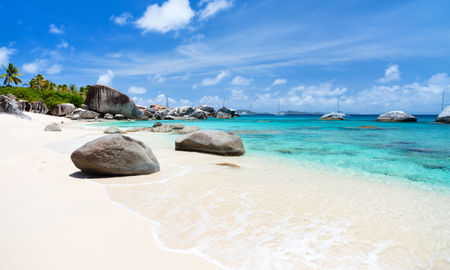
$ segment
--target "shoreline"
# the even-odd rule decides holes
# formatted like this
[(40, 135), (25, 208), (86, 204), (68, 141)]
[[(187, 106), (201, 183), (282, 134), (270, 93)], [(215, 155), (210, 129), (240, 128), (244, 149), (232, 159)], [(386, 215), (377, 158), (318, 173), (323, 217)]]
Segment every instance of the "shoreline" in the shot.
[[(344, 222), (349, 222), (358, 226), (367, 222), (377, 220), (372, 216), (364, 216), (364, 212), (368, 209), (373, 212), (387, 210), (387, 206), (396, 203), (398, 208), (408, 210), (410, 214), (420, 215), (419, 210), (412, 209), (406, 204), (411, 204), (416, 206), (423, 205), (431, 207), (432, 203), (441, 202), (450, 202), (447, 196), (437, 194), (429, 195), (428, 191), (412, 190), (406, 187), (393, 186), (375, 181), (362, 181), (357, 177), (345, 177), (334, 174), (308, 170), (308, 168), (290, 168), (289, 164), (279, 164), (275, 166), (266, 160), (259, 160), (251, 156), (235, 157), (226, 157), (214, 156), (190, 152), (176, 152), (169, 147), (169, 138), (164, 138), (165, 134), (144, 133), (125, 134), (142, 140), (150, 146), (162, 165), (160, 173), (144, 176), (108, 178), (90, 178), (88, 182), (94, 182), (96, 187), (101, 187), (104, 198), (94, 197), (99, 195), (91, 194), (90, 199), (95, 201), (95, 205), (100, 205), (101, 200), (114, 207), (110, 214), (109, 219), (115, 216), (129, 216), (122, 212), (132, 213), (136, 217), (125, 217), (131, 225), (146, 227), (147, 232), (140, 230), (131, 234), (145, 234), (147, 240), (150, 227), (152, 240), (158, 249), (169, 251), (165, 258), (157, 261), (166, 267), (180, 254), (193, 254), (176, 260), (185, 261), (190, 266), (200, 269), (215, 269), (221, 263), (200, 251), (192, 252), (175, 248), (167, 247), (166, 242), (174, 243), (169, 231), (158, 235), (157, 228), (152, 227), (150, 222), (159, 222), (144, 215), (145, 207), (153, 207), (152, 204), (142, 207), (133, 203), (128, 197), (135, 198), (132, 194), (142, 194), (144, 185), (155, 189), (145, 189), (146, 192), (153, 191), (158, 195), (158, 191), (174, 191), (180, 198), (172, 198), (174, 206), (177, 202), (182, 206), (186, 201), (188, 191), (199, 196), (210, 190), (219, 197), (226, 193), (225, 199), (238, 198), (236, 194), (253, 194), (252, 200), (247, 200), (248, 210), (257, 210), (262, 209), (276, 217), (286, 216), (292, 213), (297, 214), (307, 214), (312, 210), (318, 211), (310, 213), (311, 219), (317, 218), (326, 229), (329, 221), (337, 222), (347, 230), (346, 237), (361, 237), (370, 230), (377, 236), (376, 230), (387, 227), (381, 223), (379, 228), (369, 228), (369, 230), (355, 231)], [(60, 118), (44, 116), (35, 126), (21, 127), (24, 131), (41, 127), (41, 135), (35, 142), (31, 141), (28, 144), (43, 142), (39, 147), (35, 145), (34, 150), (46, 148), (45, 155), (52, 157), (51, 160), (67, 171), (73, 171), (71, 175), (78, 171), (71, 162), (69, 158), (58, 160), (70, 153), (70, 149), (86, 140), (90, 140), (96, 136), (101, 136), (100, 129), (83, 128), (70, 122), (63, 125), (63, 133), (43, 133), (44, 124)], [(67, 183), (79, 185), (77, 189), (69, 192), (73, 198), (82, 197), (86, 190), (99, 188), (91, 188), (78, 179), (74, 182), (74, 176), (65, 176), (62, 182), (58, 182), (53, 178), (52, 184), (60, 187)], [(241, 169), (224, 168), (214, 165), (219, 161), (230, 161), (239, 164)], [(207, 213), (213, 217), (227, 219), (232, 216), (227, 216), (230, 205), (226, 204), (222, 214), (215, 216), (215, 212)], [(52, 174), (54, 167), (50, 169), (43, 167), (41, 171), (51, 178), (59, 176)], [(14, 183), (12, 178), (20, 174), (19, 170), (7, 174), (7, 179), (10, 184)], [(281, 194), (289, 201), (277, 201), (278, 197), (272, 198), (265, 196), (271, 194)], [(140, 260), (136, 265), (138, 269), (150, 266), (146, 260)], [(163, 215), (159, 217), (166, 224), (173, 225), (174, 218), (166, 219)], [(352, 209), (346, 209), (339, 205), (331, 204), (335, 199)], [(94, 212), (86, 205), (77, 210), (81, 212)], [(381, 220), (389, 220), (389, 217), (396, 218), (396, 213), (385, 213), (387, 216)], [(219, 174), (216, 179), (203, 179), (212, 173)], [(176, 172), (176, 165), (184, 166), (186, 171)], [(331, 256), (335, 250), (326, 249), (321, 251)], [(320, 210), (327, 214), (327, 219), (323, 220), (320, 216)], [(134, 244), (149, 245), (136, 238)], [(0, 251), (5, 254), (7, 247), (0, 244)], [(47, 196), (55, 196), (55, 190), (47, 191)], [(202, 203), (216, 203), (215, 198), (209, 199)], [(349, 217), (355, 220), (340, 221), (342, 217)], [(283, 209), (280, 213), (273, 213), (268, 210)], [(231, 187), (244, 192), (226, 191)], [(183, 208), (170, 208), (175, 211), (193, 209)], [(251, 213), (257, 220), (261, 218), (258, 213)], [(255, 175), (262, 179), (250, 179), (250, 175)], [(7, 166), (2, 162), (0, 168), (6, 170)], [(8, 199), (2, 198), (1, 203), (9, 203)], [(296, 221), (300, 226), (306, 222), (301, 220)], [(401, 224), (410, 219), (402, 217)], [(369, 200), (380, 203), (372, 206)], [(286, 232), (296, 227), (285, 227)], [(0, 122), (3, 126), (3, 115), (0, 115)], [(64, 132), (71, 131), (69, 139)], [(15, 154), (21, 156), (22, 152), (16, 150)], [(384, 232), (380, 235), (389, 235), (391, 232)], [(99, 223), (103, 224), (106, 222), (100, 218)], [(11, 230), (14, 224), (7, 223)], [(186, 217), (196, 216), (194, 212)], [(170, 265), (170, 269), (183, 269), (174, 267)], [(432, 213), (430, 208), (423, 211)], [(212, 232), (209, 236), (213, 237), (216, 232)], [(84, 175), (77, 174), (79, 179)], [(100, 241), (97, 248), (103, 245)], [(12, 266), (6, 269), (17, 269)], [(21, 133), (20, 137), (28, 137)], [(13, 146), (9, 146), (8, 150), (12, 150)], [(396, 197), (400, 197), (393, 201), (389, 201)], [(141, 222), (134, 219), (140, 217)], [(401, 201), (406, 198), (408, 203)], [(369, 192), (357, 194), (368, 190)], [(124, 263), (130, 262), (128, 258)], [(412, 227), (408, 230), (415, 231)], [(33, 159), (32, 156), (25, 159)], [(223, 183), (226, 179), (229, 183)], [(311, 193), (317, 193), (314, 197)], [(130, 209), (128, 204), (133, 205)], [(27, 138), (32, 140), (33, 136)], [(177, 229), (176, 225), (172, 230)], [(237, 239), (236, 243), (242, 240)], [(164, 239), (160, 240), (161, 235)]]

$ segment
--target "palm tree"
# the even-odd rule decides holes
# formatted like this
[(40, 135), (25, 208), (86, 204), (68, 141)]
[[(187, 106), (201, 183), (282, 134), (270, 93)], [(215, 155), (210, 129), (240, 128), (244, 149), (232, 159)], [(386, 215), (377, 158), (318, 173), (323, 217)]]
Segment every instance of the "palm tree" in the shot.
[(17, 86), (17, 84), (22, 82), (18, 76), (24, 75), (20, 73), (18, 73), (18, 68), (16, 67), (11, 63), (9, 63), (8, 68), (2, 65), (2, 66), (5, 70), (6, 73), (2, 75), (1, 76), (0, 78), (5, 78), (4, 83), (5, 85), (10, 86), (12, 82), (16, 84)]
[(32, 88), (36, 88), (38, 93), (39, 89), (44, 89), (48, 88), (49, 82), (41, 74), (37, 74), (34, 78), (33, 77), (29, 83), (31, 87)]

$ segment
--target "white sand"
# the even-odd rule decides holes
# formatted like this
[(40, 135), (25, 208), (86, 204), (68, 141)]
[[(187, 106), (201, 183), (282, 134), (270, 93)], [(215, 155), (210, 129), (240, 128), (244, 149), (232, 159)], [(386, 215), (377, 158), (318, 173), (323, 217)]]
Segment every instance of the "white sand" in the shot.
[[(105, 198), (103, 188), (95, 183), (69, 176), (78, 171), (71, 161), (68, 154), (52, 151), (44, 144), (60, 140), (76, 140), (88, 136), (100, 136), (101, 132), (68, 127), (69, 119), (29, 113), (33, 121), (22, 120), (9, 115), (0, 114), (0, 140), (1, 144), (0, 157), (0, 270), (29, 269), (142, 269), (217, 269), (217, 267), (194, 255), (188, 255), (161, 250), (155, 242), (148, 224), (145, 220), (110, 203)], [(62, 132), (44, 132), (44, 126), (52, 121), (57, 122), (65, 121)]]
[[(70, 161), (69, 154), (79, 145), (103, 134), (97, 129), (87, 129), (64, 118), (31, 114), (32, 122), (0, 114), (0, 138), (2, 143), (0, 163), (1, 176), (0, 185), (0, 269), (215, 269), (215, 265), (196, 256), (163, 251), (159, 247), (182, 250), (218, 261), (231, 268), (254, 269), (446, 269), (450, 266), (450, 199), (448, 195), (334, 172), (313, 170), (284, 164), (278, 160), (257, 160), (249, 156), (237, 157), (223, 157), (197, 153), (175, 152), (166, 135), (147, 132), (129, 134), (150, 146), (160, 162), (161, 171), (153, 175), (84, 180)], [(63, 132), (43, 132), (46, 123), (63, 120)], [(240, 165), (239, 169), (216, 166), (217, 162), (231, 162)], [(159, 227), (150, 221), (159, 222)]]

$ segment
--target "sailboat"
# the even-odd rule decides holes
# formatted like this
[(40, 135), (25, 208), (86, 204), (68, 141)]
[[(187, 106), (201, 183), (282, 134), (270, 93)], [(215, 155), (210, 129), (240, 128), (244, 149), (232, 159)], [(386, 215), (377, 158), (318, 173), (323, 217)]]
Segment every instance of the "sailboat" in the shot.
[(339, 94), (337, 104), (337, 108), (336, 112), (331, 112), (335, 114), (339, 114), (343, 117), (347, 115), (341, 110), (340, 109), (340, 97), (341, 97)]
[(275, 115), (281, 116), (279, 115), (285, 115), (286, 113), (280, 111), (280, 99), (276, 100), (278, 101), (278, 105), (277, 112)]

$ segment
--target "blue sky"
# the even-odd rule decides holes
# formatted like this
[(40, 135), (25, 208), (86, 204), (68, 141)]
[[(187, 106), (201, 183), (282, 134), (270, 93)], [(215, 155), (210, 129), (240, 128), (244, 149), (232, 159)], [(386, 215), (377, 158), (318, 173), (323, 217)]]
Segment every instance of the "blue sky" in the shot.
[(272, 0), (246, 1), (240, 0), (84, 1), (28, 1), (0, 2), (0, 22), (5, 27), (0, 39), (0, 63), (5, 64), (11, 62), (18, 66), (26, 81), (38, 73), (57, 83), (73, 83), (78, 86), (99, 83), (106, 84), (126, 93), (139, 104), (164, 103), (168, 96), (171, 106), (210, 104), (217, 107), (223, 103), (232, 108), (250, 108), (256, 111), (275, 112), (279, 99), (283, 110), (316, 111), (333, 111), (337, 98), (341, 94), (341, 104), (345, 112), (379, 113), (391, 110), (403, 110), (413, 113), (436, 113), (440, 112), (442, 91), (447, 90), (447, 104), (450, 103), (450, 1), (282, 1)]

